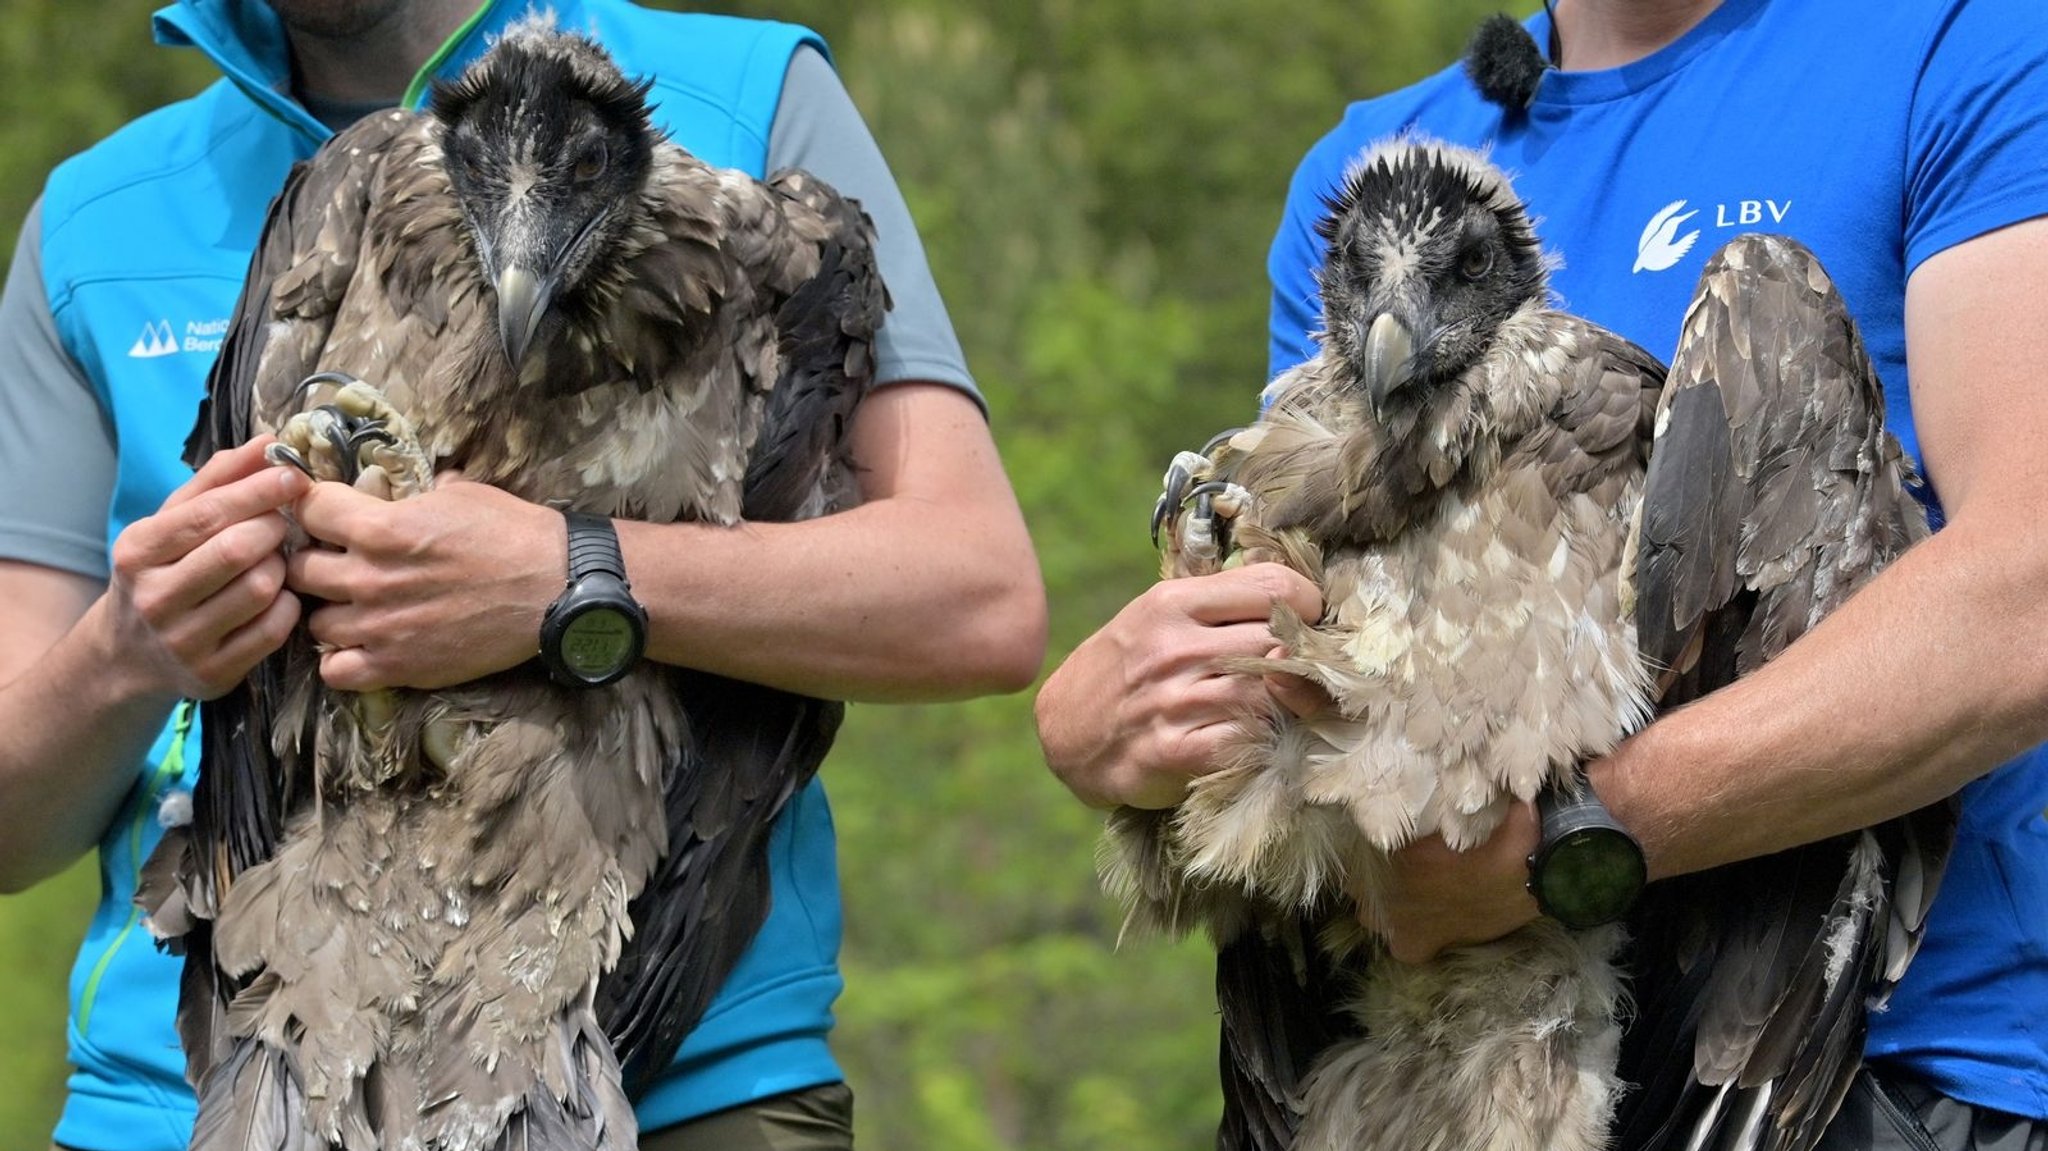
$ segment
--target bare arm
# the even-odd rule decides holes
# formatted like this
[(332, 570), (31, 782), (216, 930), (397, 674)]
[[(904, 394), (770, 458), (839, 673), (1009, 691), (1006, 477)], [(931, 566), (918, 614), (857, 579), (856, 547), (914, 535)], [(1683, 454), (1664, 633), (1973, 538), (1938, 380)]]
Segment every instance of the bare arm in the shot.
[[(795, 524), (748, 524), (737, 528), (621, 523), (621, 541), (635, 593), (652, 613), (650, 657), (824, 697), (877, 701), (946, 699), (1019, 689), (1035, 678), (1044, 649), (1044, 594), (1028, 536), (980, 413), (962, 393), (944, 385), (903, 383), (877, 390), (857, 411), (852, 437), (866, 503), (837, 515)], [(533, 657), (541, 611), (563, 587), (565, 559), (561, 516), (482, 485), (457, 483), (400, 504), (385, 504), (335, 484), (321, 484), (299, 505), (303, 525), (342, 552), (302, 552), (292, 558), (291, 586), (331, 601), (310, 619), (315, 637), (342, 647), (323, 659), (323, 676), (335, 686), (355, 690), (385, 685), (439, 686), (503, 669)]]
[(295, 597), (280, 593), (285, 565), (276, 552), (286, 528), (276, 509), (305, 490), (303, 478), (263, 465), (259, 443), (217, 457), (156, 513), (131, 525), (116, 542), (113, 578), (105, 588), (85, 577), (23, 563), (0, 563), (0, 827), (0, 891), (17, 891), (63, 868), (94, 845), (135, 778), (135, 769), (176, 699), (218, 695), (285, 639), (299, 614)]
[[(67, 687), (100, 682), (87, 672), (111, 653), (97, 651), (87, 628), (67, 636), (99, 596), (100, 584), (87, 577), (30, 564), (0, 561), (0, 723), (10, 734), (0, 759), (0, 842), (8, 845), (0, 862), (0, 891), (18, 891), (57, 871), (91, 847), (134, 777), (133, 765), (164, 718), (162, 706), (125, 707), (112, 700), (82, 700)], [(66, 722), (73, 714), (87, 711), (110, 713), (104, 721), (83, 725)]]
[[(1928, 467), (1950, 517), (1946, 528), (1911, 551), (1765, 669), (1651, 725), (1590, 770), (1595, 789), (1644, 842), (1656, 877), (1688, 872), (1781, 849), (1877, 822), (1938, 799), (2048, 737), (2048, 527), (2040, 511), (2048, 497), (2048, 393), (2036, 368), (2048, 351), (2048, 221), (2038, 218), (1959, 245), (1926, 260), (1908, 284), (1906, 320), (1916, 422)], [(1405, 854), (1395, 926), (1396, 954), (1415, 960), (1448, 945), (1497, 937), (1533, 917), (1522, 861), (1535, 839), (1535, 822), (1524, 815), (1480, 850), (1462, 858), (1430, 841)]]

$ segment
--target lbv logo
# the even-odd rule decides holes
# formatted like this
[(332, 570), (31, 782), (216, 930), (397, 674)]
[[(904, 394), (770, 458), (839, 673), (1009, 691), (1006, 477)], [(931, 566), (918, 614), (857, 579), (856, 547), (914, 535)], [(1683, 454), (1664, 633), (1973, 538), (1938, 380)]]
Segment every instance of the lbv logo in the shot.
[[(1700, 214), (1700, 209), (1688, 210), (1686, 200), (1681, 199), (1666, 205), (1653, 214), (1640, 236), (1632, 272), (1659, 271), (1673, 267), (1688, 254), (1700, 237), (1701, 227), (1684, 228)], [(1712, 224), (1718, 229), (1754, 230), (1767, 224), (1777, 225), (1785, 219), (1792, 206), (1790, 198), (1782, 203), (1769, 198), (1758, 200), (1746, 199), (1715, 204)]]

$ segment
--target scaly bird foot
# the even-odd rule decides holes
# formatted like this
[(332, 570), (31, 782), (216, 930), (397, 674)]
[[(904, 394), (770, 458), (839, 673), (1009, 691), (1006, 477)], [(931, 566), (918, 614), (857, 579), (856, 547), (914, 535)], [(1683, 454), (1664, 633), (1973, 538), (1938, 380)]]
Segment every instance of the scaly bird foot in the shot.
[(1233, 550), (1232, 523), (1251, 501), (1250, 493), (1238, 484), (1223, 481), (1210, 481), (1193, 487), (1188, 494), (1194, 505), (1180, 539), (1181, 549), (1187, 557), (1209, 564), (1220, 564)]
[(1162, 494), (1156, 502), (1150, 520), (1150, 539), (1155, 548), (1159, 546), (1161, 528), (1177, 515), (1185, 502), (1188, 487), (1196, 475), (1207, 473), (1211, 462), (1204, 455), (1182, 450), (1174, 458), (1162, 480)]
[[(1217, 539), (1217, 515), (1228, 518), (1238, 515), (1249, 497), (1243, 489), (1215, 478), (1218, 468), (1216, 453), (1244, 429), (1232, 428), (1213, 436), (1199, 452), (1184, 451), (1177, 454), (1163, 478), (1161, 498), (1155, 503), (1150, 522), (1150, 535), (1154, 547), (1159, 547), (1161, 528), (1174, 522), (1191, 499), (1196, 502), (1194, 519), (1206, 522), (1191, 525), (1189, 530), (1205, 539)], [(1228, 533), (1226, 524), (1221, 534), (1224, 546), (1215, 555), (1203, 558), (1216, 558), (1228, 553)], [(1185, 538), (1178, 541), (1185, 551)]]
[(302, 394), (324, 384), (337, 389), (328, 402), (293, 416), (277, 431), (277, 441), (265, 453), (272, 464), (297, 467), (316, 480), (336, 480), (383, 499), (403, 499), (431, 487), (432, 469), (412, 423), (373, 386), (343, 372), (323, 371), (307, 378), (298, 388)]

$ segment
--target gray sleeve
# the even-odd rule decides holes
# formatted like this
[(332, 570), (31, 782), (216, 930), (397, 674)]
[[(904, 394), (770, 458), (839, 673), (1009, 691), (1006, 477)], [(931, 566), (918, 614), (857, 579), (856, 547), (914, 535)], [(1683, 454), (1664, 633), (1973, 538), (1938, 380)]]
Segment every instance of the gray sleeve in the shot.
[(0, 559), (23, 561), (104, 580), (108, 574), (106, 531), (117, 466), (113, 431), (91, 384), (61, 345), (43, 281), (40, 249), (42, 204), (39, 199), (31, 208), (22, 229), (0, 301)]
[(893, 304), (877, 340), (878, 382), (884, 384), (915, 380), (939, 382), (959, 387), (987, 410), (965, 363), (965, 359), (934, 280), (908, 207), (875, 141), (829, 62), (813, 48), (803, 47), (790, 60), (771, 133), (767, 161), (769, 172), (788, 167), (804, 168), (861, 203), (875, 223), (878, 239), (878, 258)]

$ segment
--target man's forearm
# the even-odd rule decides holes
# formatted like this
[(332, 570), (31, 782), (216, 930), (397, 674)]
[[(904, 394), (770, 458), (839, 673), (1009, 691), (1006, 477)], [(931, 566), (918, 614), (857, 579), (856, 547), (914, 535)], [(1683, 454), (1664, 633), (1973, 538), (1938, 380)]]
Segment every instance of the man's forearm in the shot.
[[(2048, 613), (2034, 591), (2048, 581), (2048, 556), (2038, 537), (2000, 531), (1997, 517), (1961, 518), (1902, 557), (1828, 619), (1754, 674), (1661, 718), (1588, 770), (1596, 792), (1644, 844), (1653, 879), (1682, 874), (1777, 851), (1883, 821), (1946, 796), (2048, 736)], [(1426, 959), (1446, 947), (1494, 939), (1528, 922), (1537, 912), (1526, 892), (1526, 858), (1536, 847), (1537, 827), (1524, 804), (1487, 845), (1454, 853), (1432, 838), (1394, 855), (1385, 927), (1395, 954), (1410, 962)]]
[(822, 697), (876, 701), (939, 700), (1018, 690), (1036, 676), (1044, 642), (1044, 610), (1033, 556), (1003, 533), (985, 536), (965, 508), (931, 507), (896, 497), (799, 524), (747, 524), (730, 529), (703, 525), (619, 525), (635, 590), (652, 612), (649, 657)]
[(1656, 876), (1684, 873), (1778, 850), (1872, 824), (1942, 798), (2000, 763), (2048, 739), (2048, 617), (2039, 590), (2048, 574), (2041, 544), (1982, 516), (1958, 521), (1909, 552), (1823, 623), (1759, 672), (1655, 723), (1591, 770), (1597, 792), (1643, 840)]
[(628, 567), (653, 614), (652, 657), (826, 698), (873, 701), (954, 699), (1022, 688), (1036, 677), (1043, 654), (1046, 627), (1043, 589), (1029, 536), (979, 411), (959, 393), (938, 385), (895, 385), (868, 398), (856, 418), (851, 438), (866, 502), (839, 514), (797, 524), (749, 524), (738, 527), (620, 525)]
[(135, 691), (132, 677), (123, 676), (120, 653), (106, 650), (95, 609), (0, 690), (0, 786), (0, 891), (17, 892), (59, 871), (93, 847), (133, 783), (136, 764), (147, 751), (175, 700)]

